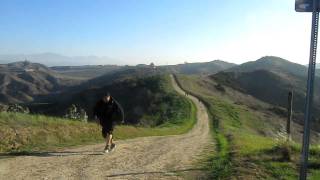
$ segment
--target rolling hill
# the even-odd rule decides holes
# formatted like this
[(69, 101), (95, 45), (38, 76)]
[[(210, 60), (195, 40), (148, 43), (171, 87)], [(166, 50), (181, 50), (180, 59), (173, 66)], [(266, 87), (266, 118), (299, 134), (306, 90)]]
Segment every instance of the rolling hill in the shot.
[(283, 74), (293, 75), (305, 77), (307, 74), (307, 69), (305, 66), (291, 62), (282, 58), (273, 56), (266, 56), (254, 61), (247, 62), (237, 66), (235, 66), (226, 70), (228, 72), (249, 72), (257, 70), (264, 70), (271, 71), (276, 73)]
[[(307, 68), (302, 65), (296, 64), (280, 58), (268, 56), (269, 57), (264, 57), (256, 61), (242, 64), (211, 76), (209, 77), (217, 82), (253, 96), (261, 100), (274, 105), (285, 107), (287, 106), (287, 95), (289, 91), (293, 90), (294, 94), (294, 110), (296, 111), (296, 115), (304, 111), (305, 94), (306, 90)], [(316, 76), (315, 83), (314, 110), (316, 117), (317, 122), (320, 114), (320, 103), (319, 90), (320, 78)], [(301, 122), (301, 115), (298, 120)]]
[(33, 63), (26, 61), (22, 62), (18, 62), (0, 65), (0, 103), (16, 103), (29, 102), (33, 101), (36, 96), (53, 93), (57, 93), (63, 91), (67, 87), (78, 84), (82, 81), (67, 77), (62, 75), (54, 72), (45, 66), (37, 63)]
[(239, 73), (240, 72), (222, 72), (210, 77), (212, 78), (221, 84), (226, 85), (247, 94), (249, 94), (261, 100), (275, 105), (279, 105), (286, 108), (287, 102), (287, 96), (289, 91), (294, 90), (294, 108), (296, 111), (303, 110), (304, 104), (304, 96), (303, 96), (305, 88), (303, 87), (299, 87), (300, 83), (304, 84), (303, 80), (299, 79), (294, 79), (295, 83), (287, 80), (273, 72), (265, 70), (254, 70), (256, 71)]

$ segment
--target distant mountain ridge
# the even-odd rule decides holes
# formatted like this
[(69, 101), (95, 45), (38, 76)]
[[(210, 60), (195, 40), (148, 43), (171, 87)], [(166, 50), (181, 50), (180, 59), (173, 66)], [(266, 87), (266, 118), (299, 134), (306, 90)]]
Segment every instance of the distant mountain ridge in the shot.
[(2, 64), (6, 64), (12, 62), (19, 61), (23, 61), (25, 60), (38, 63), (43, 64), (47, 66), (59, 66), (63, 65), (67, 66), (82, 65), (87, 65), (102, 64), (100, 65), (109, 64), (125, 64), (122, 61), (107, 57), (89, 56), (66, 56), (54, 53), (40, 53), (38, 54), (14, 54), (0, 55), (0, 63)]
[(88, 79), (95, 78), (102, 75), (118, 70), (125, 68), (125, 66), (111, 65), (86, 65), (84, 66), (58, 66), (50, 67), (50, 69), (55, 71), (56, 72), (67, 76), (85, 79)]
[(144, 68), (148, 69), (149, 68), (154, 68), (161, 71), (169, 73), (193, 74), (199, 74), (204, 75), (213, 74), (226, 69), (236, 66), (236, 64), (226, 62), (219, 60), (209, 62), (189, 63), (173, 65), (163, 65), (159, 66), (153, 65), (139, 64), (135, 66), (129, 66), (107, 65), (97, 65), (75, 66), (58, 66), (50, 67), (50, 69), (67, 76), (75, 77), (80, 77), (88, 79), (95, 78), (104, 74), (125, 69)]
[(228, 69), (232, 67), (236, 66), (236, 64), (223, 61), (219, 60), (216, 60), (208, 62), (190, 63), (180, 64), (174, 65), (164, 66), (161, 68), (165, 68), (174, 73), (191, 74), (213, 74), (223, 70)]
[(307, 69), (305, 66), (295, 63), (289, 61), (279, 57), (271, 56), (266, 56), (254, 61), (250, 61), (226, 70), (226, 71), (235, 72), (248, 72), (256, 70), (265, 70), (272, 71), (276, 73), (282, 73), (291, 74), (299, 76), (303, 76), (303, 77), (307, 75)]

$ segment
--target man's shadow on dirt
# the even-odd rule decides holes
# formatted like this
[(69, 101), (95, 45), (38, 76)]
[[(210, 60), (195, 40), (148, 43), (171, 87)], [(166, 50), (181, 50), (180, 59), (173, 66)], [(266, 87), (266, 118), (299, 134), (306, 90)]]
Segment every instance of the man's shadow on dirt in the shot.
[(61, 157), (66, 156), (87, 155), (91, 156), (92, 155), (103, 155), (105, 154), (101, 151), (59, 151), (41, 152), (34, 152), (22, 151), (20, 152), (0, 153), (0, 159), (5, 158), (15, 157), (20, 156), (28, 156), (45, 157)]

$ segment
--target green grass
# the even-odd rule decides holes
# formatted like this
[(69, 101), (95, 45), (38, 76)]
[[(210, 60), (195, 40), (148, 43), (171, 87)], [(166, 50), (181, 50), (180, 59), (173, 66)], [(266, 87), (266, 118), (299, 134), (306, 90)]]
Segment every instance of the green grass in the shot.
[(229, 141), (227, 137), (224, 136), (220, 133), (216, 132), (212, 134), (216, 142), (216, 146), (214, 151), (212, 151), (212, 153), (208, 155), (205, 161), (205, 168), (206, 168), (211, 172), (207, 175), (209, 179), (217, 179), (228, 178), (232, 171), (231, 157), (230, 150), (230, 146), (228, 142)]
[[(229, 99), (223, 98), (218, 94), (209, 89), (209, 87), (203, 86), (199, 83), (200, 79), (196, 77), (179, 75), (177, 77), (183, 88), (203, 101), (207, 108), (212, 122), (211, 124), (212, 134), (216, 142), (216, 146), (212, 153), (207, 155), (207, 159), (205, 165), (211, 173), (211, 179), (231, 179), (240, 177), (246, 179), (298, 179), (300, 156), (300, 144), (292, 142), (290, 144), (286, 143), (284, 139), (277, 139), (271, 136), (266, 135), (275, 129), (260, 112), (256, 112), (243, 105), (236, 104)], [(318, 146), (311, 146), (310, 153), (310, 172), (308, 177), (311, 179), (319, 179), (320, 173), (320, 150)]]
[(49, 149), (55, 147), (59, 147), (75, 145), (92, 142), (97, 142), (101, 140), (101, 136), (99, 130), (99, 126), (93, 123), (83, 123), (81, 122), (68, 120), (39, 115), (31, 115), (16, 113), (12, 113), (0, 112), (0, 136), (2, 137), (0, 143), (0, 152), (19, 151), (29, 151), (34, 150)]

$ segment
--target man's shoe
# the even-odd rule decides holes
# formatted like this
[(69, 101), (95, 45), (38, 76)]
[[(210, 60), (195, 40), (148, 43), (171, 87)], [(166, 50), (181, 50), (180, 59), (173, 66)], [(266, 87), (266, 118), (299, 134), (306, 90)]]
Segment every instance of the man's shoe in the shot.
[(108, 145), (106, 145), (104, 149), (105, 154), (106, 153), (110, 152), (110, 149)]
[(116, 144), (112, 143), (110, 149), (110, 151), (112, 151), (116, 148)]

